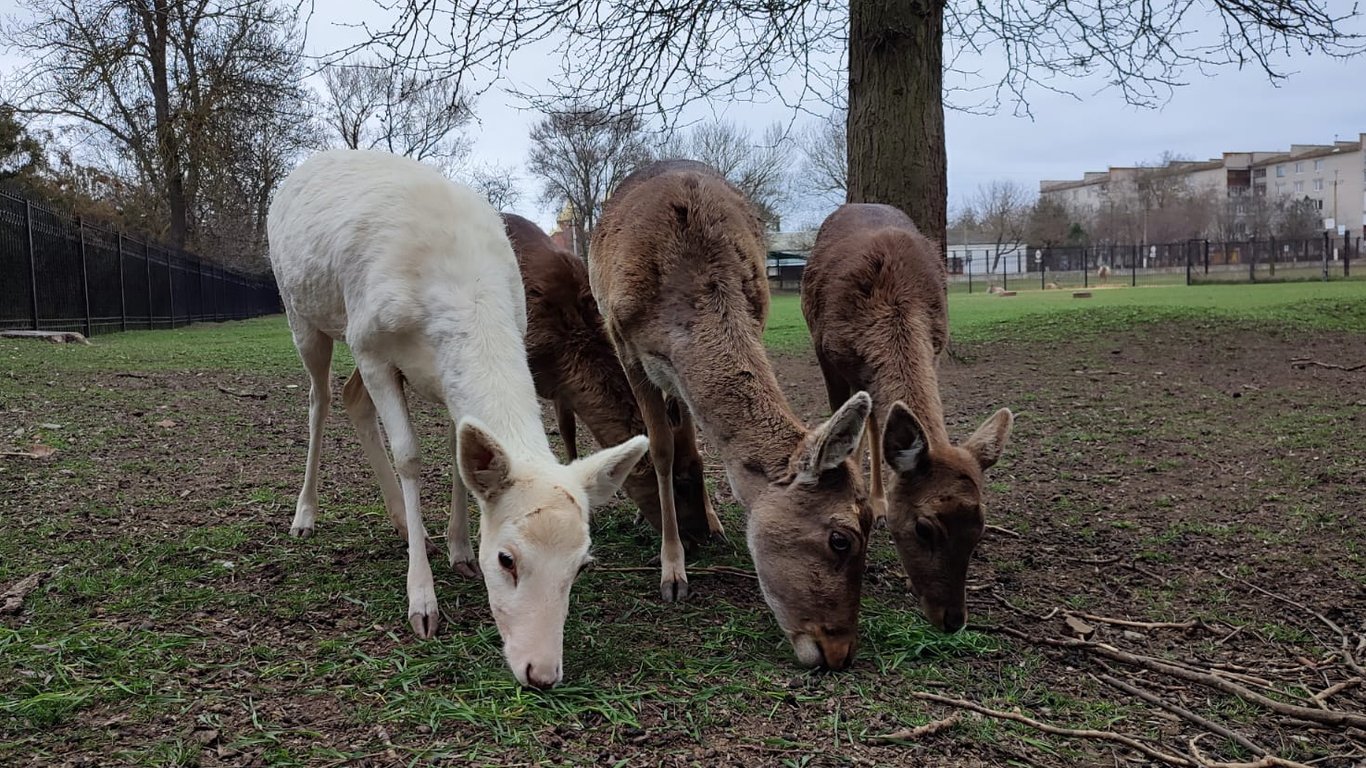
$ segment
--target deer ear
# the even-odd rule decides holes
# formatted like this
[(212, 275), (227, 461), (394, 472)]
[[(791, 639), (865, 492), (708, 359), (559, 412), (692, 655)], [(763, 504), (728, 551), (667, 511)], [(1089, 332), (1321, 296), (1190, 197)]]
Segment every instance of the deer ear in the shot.
[(984, 472), (998, 461), (1007, 443), (1013, 424), (1013, 414), (1008, 408), (1002, 408), (980, 426), (968, 440), (961, 446), (975, 457)]
[(573, 462), (570, 467), (578, 476), (587, 494), (590, 509), (601, 505), (609, 501), (634, 467), (639, 463), (649, 446), (646, 436), (636, 436), (617, 446), (604, 449), (592, 455)]
[(915, 415), (904, 402), (898, 401), (890, 409), (882, 438), (883, 453), (887, 462), (899, 475), (906, 476), (916, 474), (929, 464), (929, 452), (924, 428)]
[(479, 500), (492, 504), (512, 485), (511, 474), (511, 462), (506, 452), (496, 438), (474, 418), (461, 419), (457, 433), (457, 464), (463, 482)]
[(835, 468), (844, 463), (858, 448), (862, 439), (868, 415), (871, 410), (871, 397), (865, 392), (858, 392), (839, 408), (831, 418), (812, 432), (805, 452), (798, 464), (798, 482), (813, 483), (825, 472)]

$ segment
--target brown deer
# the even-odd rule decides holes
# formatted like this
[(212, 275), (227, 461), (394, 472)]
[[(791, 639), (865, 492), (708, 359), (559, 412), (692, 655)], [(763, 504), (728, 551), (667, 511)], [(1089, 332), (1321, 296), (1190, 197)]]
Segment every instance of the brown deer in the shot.
[(765, 272), (765, 238), (752, 204), (713, 169), (690, 160), (653, 163), (627, 177), (609, 200), (593, 236), (589, 272), (593, 292), (644, 418), (658, 480), (663, 528), (661, 593), (666, 600), (682, 600), (689, 592), (670, 479), (673, 447), (665, 396), (681, 400), (680, 420), (696, 419), (703, 435), (720, 453), (733, 491), (747, 512), (747, 540), (763, 594), (802, 664), (840, 669), (852, 663), (857, 643), (857, 616), (872, 514), (854, 456), (872, 400), (862, 391), (841, 405), (828, 422), (809, 430), (785, 402), (761, 341), (770, 302)]
[[(966, 623), (966, 577), (970, 558), (986, 527), (982, 499), (983, 473), (999, 459), (1014, 421), (1009, 409), (1000, 409), (960, 446), (949, 441), (937, 380), (937, 360), (948, 339), (946, 272), (938, 250), (898, 208), (874, 204), (847, 204), (834, 211), (822, 224), (802, 279), (802, 304), (832, 406), (845, 400), (851, 390), (866, 390), (874, 399), (870, 425), (872, 496), (889, 526), (901, 560), (929, 620), (939, 629), (953, 633)], [(884, 455), (895, 473), (885, 496), (882, 475)], [(885, 431), (878, 427), (885, 416)]]
[[(526, 340), (528, 360), (538, 396), (552, 402), (569, 460), (577, 459), (575, 415), (582, 419), (599, 445), (616, 445), (646, 430), (631, 388), (609, 340), (589, 285), (587, 267), (581, 258), (560, 247), (534, 223), (516, 214), (501, 214), (518, 262), (526, 294), (528, 320)], [(677, 403), (670, 401), (674, 440), (672, 479), (680, 532), (685, 544), (696, 544), (723, 531), (706, 492), (704, 470), (691, 423), (680, 423)], [(622, 487), (654, 528), (660, 530), (660, 501), (654, 466), (646, 459), (634, 467)]]

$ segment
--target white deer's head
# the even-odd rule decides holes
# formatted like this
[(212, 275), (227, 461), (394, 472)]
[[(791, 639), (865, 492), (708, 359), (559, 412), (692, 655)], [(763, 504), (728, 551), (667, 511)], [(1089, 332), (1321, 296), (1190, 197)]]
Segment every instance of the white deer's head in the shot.
[(458, 431), (457, 462), (463, 481), (477, 499), (481, 510), (479, 560), (488, 593), (491, 610), (502, 638), (506, 660), (520, 685), (549, 689), (563, 678), (563, 635), (571, 588), (576, 578), (590, 562), (589, 510), (608, 501), (649, 446), (643, 435), (566, 465), (537, 458), (512, 456), (476, 419), (462, 419)]

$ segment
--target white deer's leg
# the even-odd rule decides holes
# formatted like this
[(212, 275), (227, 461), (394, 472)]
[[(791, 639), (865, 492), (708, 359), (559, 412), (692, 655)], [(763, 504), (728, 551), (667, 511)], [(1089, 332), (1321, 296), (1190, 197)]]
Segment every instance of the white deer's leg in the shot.
[(673, 489), (673, 471), (674, 437), (663, 393), (648, 379), (639, 362), (623, 360), (629, 383), (640, 407), (647, 431), (650, 455), (656, 473), (661, 511), (661, 595), (667, 603), (686, 599), (689, 593), (684, 550), (679, 532)]
[[(384, 448), (375, 406), (359, 369), (351, 374), (343, 387), (343, 402), (349, 417), (356, 431), (364, 453), (376, 476), (390, 521), (406, 543), (408, 536), (402, 494), (394, 469)], [(428, 538), (426, 544), (429, 554), (435, 553), (435, 544)]]
[(314, 532), (318, 507), (317, 492), (317, 476), (319, 470), (323, 427), (330, 410), (330, 367), (334, 341), (324, 333), (310, 328), (295, 331), (294, 336), (296, 347), (310, 379), (309, 402), (309, 437), (304, 482), (298, 498), (290, 532), (292, 536), (307, 538)]
[(452, 488), (450, 512), (447, 529), (447, 547), (450, 566), (459, 574), (469, 578), (481, 578), (481, 572), (471, 544), (469, 528), (468, 503), (466, 490), (457, 466), (457, 431), (453, 420), (449, 432), (448, 443), (452, 459)]
[(406, 400), (392, 368), (381, 360), (373, 360), (359, 350), (355, 350), (358, 365), (376, 410), (390, 441), (400, 484), (408, 542), (409, 564), (407, 578), (407, 592), (409, 600), (409, 619), (415, 633), (422, 638), (433, 638), (437, 629), (439, 614), (432, 574), (425, 544), (426, 534), (420, 507), (420, 464), (419, 445), (411, 425)]

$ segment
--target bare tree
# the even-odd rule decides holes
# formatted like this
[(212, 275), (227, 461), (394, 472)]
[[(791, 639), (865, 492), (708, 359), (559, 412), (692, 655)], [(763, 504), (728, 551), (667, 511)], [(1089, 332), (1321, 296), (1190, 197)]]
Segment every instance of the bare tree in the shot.
[[(401, 4), (391, 27), (370, 30), (369, 46), (406, 65), (457, 73), (492, 71), (496, 77), (516, 49), (552, 40), (562, 56), (562, 74), (549, 86), (557, 97), (606, 104), (651, 105), (667, 118), (692, 99), (752, 100), (772, 95), (798, 107), (847, 93), (848, 201), (883, 201), (903, 208), (931, 237), (945, 239), (947, 187), (944, 117), (946, 68), (962, 73), (964, 85), (947, 93), (953, 105), (988, 110), (1008, 105), (1026, 113), (1029, 88), (1065, 89), (1067, 76), (1109, 83), (1135, 104), (1160, 104), (1187, 72), (1226, 64), (1258, 66), (1272, 78), (1284, 76), (1275, 57), (1292, 46), (1341, 58), (1362, 52), (1362, 38), (1343, 27), (1356, 10), (1332, 11), (1328, 0), (1205, 0), (1133, 4), (1127, 0), (1098, 0), (1086, 4), (1012, 0), (995, 3), (904, 2), (900, 0), (781, 0), (759, 3), (730, 0), (701, 4), (688, 0), (603, 0), (578, 4), (541, 0), (421, 0)], [(973, 59), (986, 51), (1008, 64), (1000, 73), (973, 60), (956, 67), (957, 56)]]
[(462, 179), (487, 199), (493, 207), (501, 211), (506, 211), (515, 206), (521, 198), (521, 182), (512, 168), (495, 164), (479, 164), (461, 174)]
[(992, 274), (997, 271), (1001, 257), (1013, 253), (1023, 247), (1030, 205), (1028, 192), (1018, 182), (997, 180), (978, 187), (971, 205), (981, 231), (986, 238), (995, 245), (995, 252), (989, 270)]
[(776, 230), (781, 222), (778, 209), (787, 199), (791, 161), (791, 144), (780, 124), (770, 125), (759, 139), (755, 139), (749, 130), (729, 122), (716, 121), (700, 124), (685, 132), (673, 134), (658, 150), (660, 158), (684, 158), (702, 162), (716, 169), (754, 203), (766, 225)]
[(247, 139), (242, 132), (226, 135), (221, 127), (229, 125), (251, 134), (263, 124), (283, 120), (307, 121), (307, 111), (298, 86), (301, 39), (296, 8), (274, 0), (20, 0), (32, 18), (7, 22), (2, 38), (29, 61), (18, 72), (16, 105), (20, 110), (78, 130), (78, 141), (119, 167), (111, 169), (152, 190), (164, 211), (167, 239), (179, 246), (192, 243), (198, 217), (217, 210), (198, 201), (212, 158)]
[(848, 144), (846, 130), (847, 115), (842, 111), (806, 126), (798, 136), (798, 142), (803, 158), (800, 174), (803, 186), (812, 191), (843, 202), (847, 196), (848, 180)]
[(453, 80), (405, 72), (377, 61), (357, 61), (332, 64), (323, 70), (326, 121), (345, 146), (354, 149), (381, 149), (436, 165), (449, 172), (469, 153), (469, 142), (459, 131), (473, 119), (470, 106)]
[(607, 196), (631, 171), (650, 158), (651, 152), (640, 116), (633, 110), (620, 111), (579, 105), (554, 110), (532, 127), (530, 135), (532, 146), (527, 163), (527, 170), (542, 182), (541, 203), (569, 206), (571, 213), (571, 226), (576, 227), (581, 255), (586, 255), (586, 243)]

